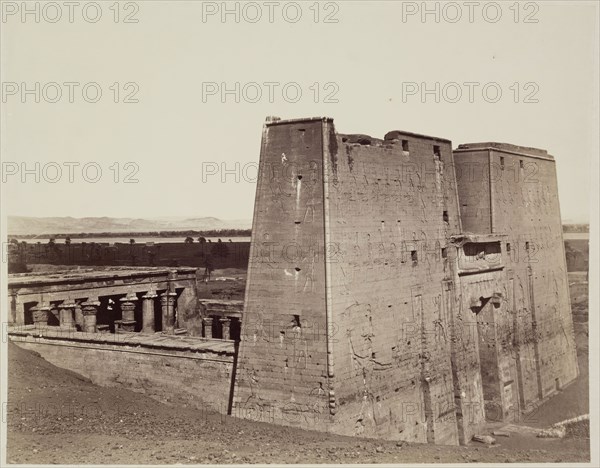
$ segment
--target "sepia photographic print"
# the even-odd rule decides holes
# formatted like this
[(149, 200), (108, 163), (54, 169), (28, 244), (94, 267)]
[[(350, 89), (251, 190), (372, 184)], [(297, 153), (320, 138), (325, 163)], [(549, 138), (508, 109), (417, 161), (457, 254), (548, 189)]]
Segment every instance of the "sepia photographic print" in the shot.
[(598, 410), (599, 12), (599, 1), (366, 1), (209, 1), (189, 0), (1, 1), (1, 130), (1, 386), (0, 465), (295, 465), (480, 466), (598, 466)]

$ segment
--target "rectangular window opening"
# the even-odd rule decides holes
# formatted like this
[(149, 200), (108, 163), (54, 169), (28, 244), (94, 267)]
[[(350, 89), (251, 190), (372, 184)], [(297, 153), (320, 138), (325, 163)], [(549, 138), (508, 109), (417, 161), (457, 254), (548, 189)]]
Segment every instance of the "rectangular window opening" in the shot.
[(449, 218), (448, 211), (443, 211), (443, 220), (445, 223), (449, 223)]
[(412, 250), (411, 253), (411, 258), (413, 265), (416, 265), (418, 262), (418, 255), (416, 250)]
[(504, 170), (505, 166), (505, 159), (504, 157), (500, 157), (500, 164), (501, 170)]
[(440, 146), (436, 145), (434, 145), (433, 148), (433, 152), (434, 156), (438, 159), (441, 159), (441, 150)]
[(402, 140), (402, 150), (405, 152), (409, 152), (409, 144), (408, 140)]
[(464, 244), (463, 249), (465, 255), (469, 257), (480, 258), (484, 258), (490, 255), (496, 255), (501, 254), (501, 247), (500, 242), (469, 242)]

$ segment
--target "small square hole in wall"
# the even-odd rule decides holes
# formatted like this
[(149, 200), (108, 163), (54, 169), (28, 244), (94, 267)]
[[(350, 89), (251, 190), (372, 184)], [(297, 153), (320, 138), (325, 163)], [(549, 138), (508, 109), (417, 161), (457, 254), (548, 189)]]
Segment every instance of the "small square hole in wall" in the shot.
[(443, 259), (446, 259), (448, 257), (447, 252), (447, 248), (443, 247), (445, 248), (441, 248), (441, 255)]
[(440, 146), (436, 145), (434, 145), (433, 148), (433, 153), (435, 158), (439, 160), (440, 158), (441, 160), (441, 150)]
[(510, 253), (511, 251), (511, 244), (509, 243), (506, 244), (506, 249), (507, 253)]
[(416, 250), (412, 250), (411, 253), (411, 260), (414, 266), (415, 265), (418, 263), (418, 254)]
[(505, 166), (505, 159), (504, 157), (500, 157), (500, 164), (501, 170), (504, 170)]
[(524, 167), (524, 162), (525, 161), (521, 160), (520, 159), (519, 164), (520, 169), (523, 169)]
[(530, 249), (530, 244), (527, 240), (527, 242), (525, 242), (525, 249), (528, 250)]
[(402, 140), (402, 150), (405, 152), (409, 152), (409, 144), (408, 140)]
[(449, 218), (448, 211), (443, 211), (443, 220), (445, 223), (449, 223)]

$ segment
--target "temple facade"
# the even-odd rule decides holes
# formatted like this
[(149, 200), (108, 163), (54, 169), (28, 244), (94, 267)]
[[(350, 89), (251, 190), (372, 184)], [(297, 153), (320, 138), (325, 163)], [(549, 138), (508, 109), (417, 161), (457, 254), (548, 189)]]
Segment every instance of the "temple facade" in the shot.
[(241, 339), (232, 405), (272, 413), (276, 423), (344, 434), (442, 444), (467, 443), (486, 420), (511, 421), (577, 377), (578, 371), (570, 307), (554, 159), (542, 150), (495, 143), (461, 145), (453, 152), (450, 140), (393, 130), (380, 140), (366, 135), (338, 135), (330, 118), (283, 120), (269, 119), (264, 126)]
[(244, 301), (213, 298), (195, 268), (103, 268), (9, 275), (8, 337), (18, 345), (36, 351), (51, 362), (84, 375), (100, 385), (118, 386), (248, 419), (346, 435), (451, 445), (468, 443), (487, 421), (515, 421), (578, 377), (554, 158), (543, 150), (493, 142), (460, 145), (454, 151), (450, 140), (394, 130), (379, 139), (363, 134), (338, 134), (330, 118), (283, 120), (271, 117), (264, 125)]

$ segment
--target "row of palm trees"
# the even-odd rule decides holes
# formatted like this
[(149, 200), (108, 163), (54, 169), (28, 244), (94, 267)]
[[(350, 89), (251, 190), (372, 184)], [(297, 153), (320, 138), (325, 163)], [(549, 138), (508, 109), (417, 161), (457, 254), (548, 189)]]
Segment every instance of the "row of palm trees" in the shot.
[[(201, 236), (197, 239), (199, 244), (211, 243), (211, 240)], [(185, 238), (184, 243), (190, 244), (194, 243), (194, 238), (189, 236)], [(52, 246), (57, 244), (55, 238), (51, 237), (47, 244)], [(70, 245), (72, 241), (70, 237), (66, 236), (64, 243), (66, 245)], [(19, 240), (12, 238), (9, 243), (15, 244), (19, 244)], [(131, 238), (129, 241), (129, 244), (132, 245), (136, 243), (135, 239)], [(221, 239), (218, 239), (218, 243), (222, 243)], [(228, 242), (233, 242), (230, 238)], [(20, 242), (26, 244), (26, 241)]]

